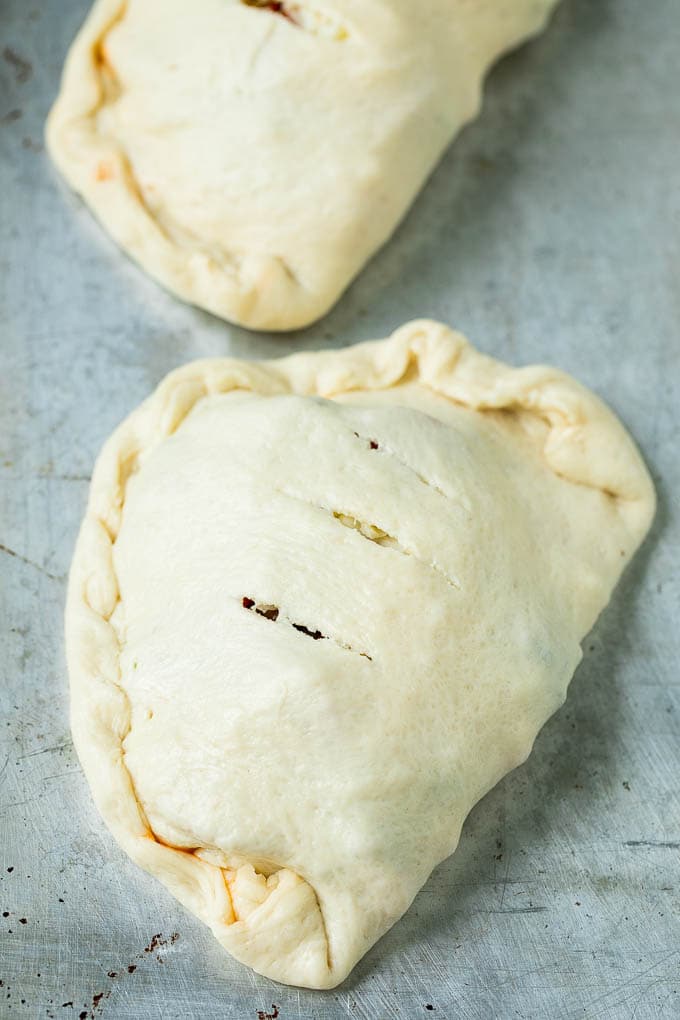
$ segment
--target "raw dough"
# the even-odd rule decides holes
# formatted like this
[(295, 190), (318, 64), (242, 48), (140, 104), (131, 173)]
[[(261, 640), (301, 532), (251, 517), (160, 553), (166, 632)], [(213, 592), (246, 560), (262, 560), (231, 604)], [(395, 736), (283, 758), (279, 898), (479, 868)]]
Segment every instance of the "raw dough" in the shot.
[(562, 702), (587, 634), (648, 527), (654, 510), (653, 486), (631, 438), (604, 404), (568, 376), (546, 366), (513, 370), (474, 351), (461, 336), (433, 322), (408, 323), (387, 340), (259, 364), (223, 359), (194, 362), (174, 372), (115, 432), (99, 457), (71, 572), (66, 620), (74, 740), (100, 812), (125, 851), (207, 924), (233, 956), (279, 982), (332, 988), (403, 913), (436, 864), (454, 850), (467, 812), (502, 776), (525, 759), (541, 726)]
[(479, 110), (483, 73), (500, 54), (542, 28), (556, 0), (374, 0), (323, 0), (283, 3), (290, 16), (230, 0), (97, 0), (73, 45), (65, 67), (61, 93), (48, 120), (48, 148), (63, 174), (90, 206), (117, 242), (160, 282), (185, 299), (228, 319), (255, 328), (279, 330), (302, 326), (321, 316), (336, 300), (367, 259), (387, 240), (451, 138)]

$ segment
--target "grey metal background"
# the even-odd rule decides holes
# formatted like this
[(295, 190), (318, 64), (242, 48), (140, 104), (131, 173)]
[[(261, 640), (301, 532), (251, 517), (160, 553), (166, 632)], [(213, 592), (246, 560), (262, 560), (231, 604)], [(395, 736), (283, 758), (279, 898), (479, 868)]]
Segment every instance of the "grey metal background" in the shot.
[[(0, 3), (1, 317), (0, 482), (1, 658), (0, 721), (0, 1017), (97, 1016), (115, 1018), (253, 1018), (278, 1011), (280, 1020), (355, 1018), (531, 1018), (552, 1020), (680, 1018), (680, 489), (680, 3), (676, 0), (565, 0), (547, 35), (504, 61), (491, 76), (484, 114), (452, 147), (397, 234), (324, 322), (288, 337), (256, 336), (174, 301), (124, 258), (57, 178), (42, 149), (42, 129), (67, 47), (88, 5), (87, 0), (4, 0)], [(590, 384), (612, 404), (637, 437), (657, 482), (661, 507), (652, 533), (590, 637), (567, 703), (541, 734), (529, 762), (506, 779), (471, 813), (457, 854), (437, 870), (411, 910), (334, 993), (314, 993), (277, 986), (231, 961), (203, 927), (117, 849), (95, 813), (69, 738), (61, 617), (66, 573), (95, 455), (110, 430), (174, 365), (205, 354), (267, 355), (381, 336), (411, 316), (436, 316), (466, 331), (478, 346), (511, 362), (552, 361)]]

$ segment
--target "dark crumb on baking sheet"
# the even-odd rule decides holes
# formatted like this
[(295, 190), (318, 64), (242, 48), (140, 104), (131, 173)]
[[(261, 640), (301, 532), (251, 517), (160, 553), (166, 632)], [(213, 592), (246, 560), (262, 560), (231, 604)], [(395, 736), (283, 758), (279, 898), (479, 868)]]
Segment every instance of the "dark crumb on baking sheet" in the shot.
[[(144, 947), (143, 953), (151, 953), (155, 951), (159, 948), (164, 948), (169, 944), (174, 945), (180, 937), (178, 932), (174, 932), (167, 939), (163, 937), (162, 933), (155, 934), (152, 938), (148, 946)], [(131, 972), (135, 969), (133, 965), (131, 965), (132, 969), (128, 966), (128, 971)]]
[[(149, 943), (139, 954), (138, 959), (143, 960), (145, 955), (156, 953), (156, 960), (160, 963), (164, 962), (156, 951), (161, 948), (173, 945), (179, 940), (180, 936), (178, 932), (173, 932), (169, 937), (164, 937), (162, 933), (157, 933), (152, 936)], [(106, 1000), (111, 996), (112, 987), (98, 992), (93, 995), (91, 1005), (82, 1010), (78, 1015), (79, 1020), (94, 1020), (101, 1015)], [(113, 981), (127, 974), (132, 974), (137, 970), (138, 964), (131, 963), (123, 970), (107, 970), (107, 977)], [(63, 1008), (74, 1008), (74, 1001), (70, 1000), (61, 1004)]]
[[(90, 1009), (86, 1008), (78, 1013), (79, 1020), (92, 1020), (101, 1014), (103, 1001), (110, 997), (112, 991), (108, 990), (95, 993), (92, 999), (92, 1003)], [(73, 1008), (73, 1000), (62, 1004), (62, 1008)]]
[(271, 1008), (271, 1012), (264, 1010), (258, 1010), (257, 1013), (258, 1020), (276, 1020), (279, 1016), (279, 1009), (276, 1004), (272, 1004)]
[(15, 75), (16, 83), (23, 84), (30, 80), (33, 70), (31, 63), (23, 58), (15, 51), (11, 47), (6, 46), (3, 51), (2, 55), (5, 62), (13, 68)]

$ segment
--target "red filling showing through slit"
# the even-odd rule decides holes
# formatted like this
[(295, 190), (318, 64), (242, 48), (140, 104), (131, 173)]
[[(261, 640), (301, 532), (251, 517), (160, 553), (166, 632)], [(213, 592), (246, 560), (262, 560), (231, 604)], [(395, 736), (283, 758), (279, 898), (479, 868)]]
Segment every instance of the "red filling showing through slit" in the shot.
[(263, 10), (267, 10), (273, 13), (278, 14), (295, 24), (294, 20), (285, 8), (284, 3), (279, 0), (241, 0), (245, 5), (257, 8)]
[[(358, 652), (349, 645), (328, 637), (319, 630), (311, 630), (307, 626), (296, 623), (284, 617), (284, 621), (301, 633), (315, 640), (329, 640), (347, 651), (355, 653), (369, 661), (373, 661), (372, 656), (365, 652)], [(275, 621), (279, 619), (280, 611), (278, 607), (274, 605), (263, 603), (258, 604), (253, 598), (244, 595), (241, 600), (242, 607), (248, 611), (252, 611), (270, 621)]]

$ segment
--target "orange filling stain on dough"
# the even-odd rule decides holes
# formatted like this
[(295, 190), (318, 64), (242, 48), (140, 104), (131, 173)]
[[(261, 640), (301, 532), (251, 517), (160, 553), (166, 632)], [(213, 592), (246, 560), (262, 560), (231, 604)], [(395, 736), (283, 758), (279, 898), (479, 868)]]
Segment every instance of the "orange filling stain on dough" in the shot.
[(97, 165), (95, 172), (95, 179), (99, 182), (109, 181), (115, 177), (115, 170), (111, 163), (104, 161), (100, 161)]
[(230, 913), (223, 918), (225, 924), (232, 924), (240, 919), (234, 905), (233, 899), (231, 894), (230, 881), (233, 881), (234, 873), (231, 869), (226, 869), (210, 863), (197, 856), (196, 851), (201, 848), (182, 848), (168, 843), (159, 837), (149, 828), (146, 833), (142, 837), (173, 851), (173, 852), (193, 858), (201, 863), (210, 867), (215, 867), (221, 874), (226, 891), (230, 907)]

